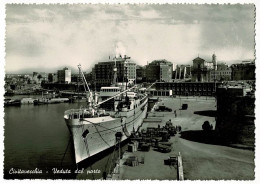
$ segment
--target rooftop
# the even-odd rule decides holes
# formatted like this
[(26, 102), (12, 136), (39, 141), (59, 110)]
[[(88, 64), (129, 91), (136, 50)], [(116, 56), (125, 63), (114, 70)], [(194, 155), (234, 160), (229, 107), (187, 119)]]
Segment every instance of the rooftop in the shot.
[(192, 60), (195, 61), (201, 61), (201, 60), (205, 61), (205, 60), (199, 57), (196, 58)]

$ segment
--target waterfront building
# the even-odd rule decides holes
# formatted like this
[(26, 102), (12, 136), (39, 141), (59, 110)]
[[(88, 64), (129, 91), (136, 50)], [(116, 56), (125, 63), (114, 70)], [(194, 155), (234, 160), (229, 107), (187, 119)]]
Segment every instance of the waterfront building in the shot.
[(136, 65), (134, 62), (130, 61), (130, 57), (126, 56), (126, 54), (123, 58), (121, 55), (118, 57), (114, 57), (113, 59), (106, 62), (100, 62), (96, 64), (92, 70), (92, 79), (95, 84), (97, 90), (98, 88), (98, 90), (103, 86), (108, 86), (112, 84), (114, 80), (114, 69), (116, 65), (116, 82), (121, 82), (119, 83), (125, 82), (130, 83), (134, 83), (136, 79)]
[(216, 66), (216, 70), (210, 70), (210, 81), (213, 82), (216, 80), (217, 81), (229, 81), (231, 80), (232, 70), (227, 64), (223, 63), (218, 63)]
[(60, 70), (57, 71), (57, 80), (58, 78), (57, 82), (60, 83), (67, 83), (67, 84), (71, 83), (71, 70), (66, 67), (64, 69)]
[(154, 60), (146, 66), (146, 78), (147, 82), (153, 82), (157, 81), (166, 82), (171, 82), (172, 80), (173, 63), (170, 62), (165, 60)]
[(126, 78), (128, 83), (132, 84), (136, 82), (136, 63), (133, 62), (129, 60), (126, 60), (124, 65), (125, 67), (125, 73), (126, 71), (125, 76)]
[(232, 73), (231, 79), (234, 80), (255, 80), (255, 61), (243, 61), (242, 63), (236, 64), (231, 65)]
[[(186, 96), (213, 96), (215, 93), (215, 86), (214, 82), (157, 82), (155, 85), (155, 89), (150, 91), (150, 93), (151, 95), (160, 96), (179, 95)], [(216, 83), (217, 86), (221, 84), (222, 83)]]
[(139, 83), (146, 81), (145, 80), (145, 66), (143, 67), (139, 65), (136, 65), (136, 82)]

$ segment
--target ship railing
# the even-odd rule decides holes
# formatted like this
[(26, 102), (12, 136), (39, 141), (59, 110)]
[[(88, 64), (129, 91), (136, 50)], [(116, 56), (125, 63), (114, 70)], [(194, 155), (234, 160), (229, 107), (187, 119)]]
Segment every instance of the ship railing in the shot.
[(64, 113), (65, 115), (78, 114), (83, 112), (83, 110), (79, 109), (69, 109), (71, 110), (66, 110)]
[(76, 119), (91, 118), (101, 117), (105, 116), (109, 116), (109, 114), (104, 114), (106, 113), (99, 112), (99, 114), (96, 114), (95, 112), (94, 116), (90, 113), (89, 112), (84, 110), (85, 109), (71, 109), (64, 112), (65, 117), (66, 116), (70, 119)]

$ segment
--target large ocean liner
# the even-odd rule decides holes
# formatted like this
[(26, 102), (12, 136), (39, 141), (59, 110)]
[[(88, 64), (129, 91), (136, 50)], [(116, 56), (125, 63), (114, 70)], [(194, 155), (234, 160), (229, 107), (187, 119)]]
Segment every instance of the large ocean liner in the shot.
[[(115, 85), (107, 87), (102, 87), (99, 96), (90, 90), (79, 64), (79, 70), (83, 80), (87, 97), (87, 106), (79, 109), (72, 109), (65, 111), (64, 118), (71, 134), (73, 139), (76, 164), (94, 155), (115, 145), (116, 141), (115, 133), (121, 132), (122, 136), (121, 141), (126, 140), (132, 132), (137, 130), (141, 125), (147, 113), (147, 108), (148, 98), (146, 93), (142, 93), (134, 86), (129, 88)], [(110, 108), (107, 112), (105, 109), (103, 104), (107, 104)], [(113, 72), (116, 74), (116, 64)]]

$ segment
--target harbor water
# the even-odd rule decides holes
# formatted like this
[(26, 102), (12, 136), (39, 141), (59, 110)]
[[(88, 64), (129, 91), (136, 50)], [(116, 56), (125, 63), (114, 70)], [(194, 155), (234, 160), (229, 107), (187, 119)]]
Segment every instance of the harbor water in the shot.
[[(64, 111), (69, 109), (78, 108), (86, 104), (84, 103), (59, 103), (61, 104), (35, 105), (31, 104), (18, 106), (11, 106), (3, 108), (5, 113), (4, 118), (5, 123), (4, 130), (5, 139), (4, 140), (4, 178), (9, 179), (90, 179), (98, 179), (102, 178), (102, 173), (109, 168), (109, 164), (112, 159), (113, 149), (106, 152), (100, 156), (97, 157), (90, 160), (79, 167), (75, 163), (73, 145), (72, 141), (70, 141), (70, 134), (63, 118)], [(20, 171), (34, 170), (41, 171), (41, 173), (25, 174), (16, 174)], [(14, 99), (21, 99), (22, 95), (17, 97), (11, 97)], [(37, 96), (29, 96), (33, 98), (37, 98)], [(124, 150), (126, 146), (121, 149)]]

